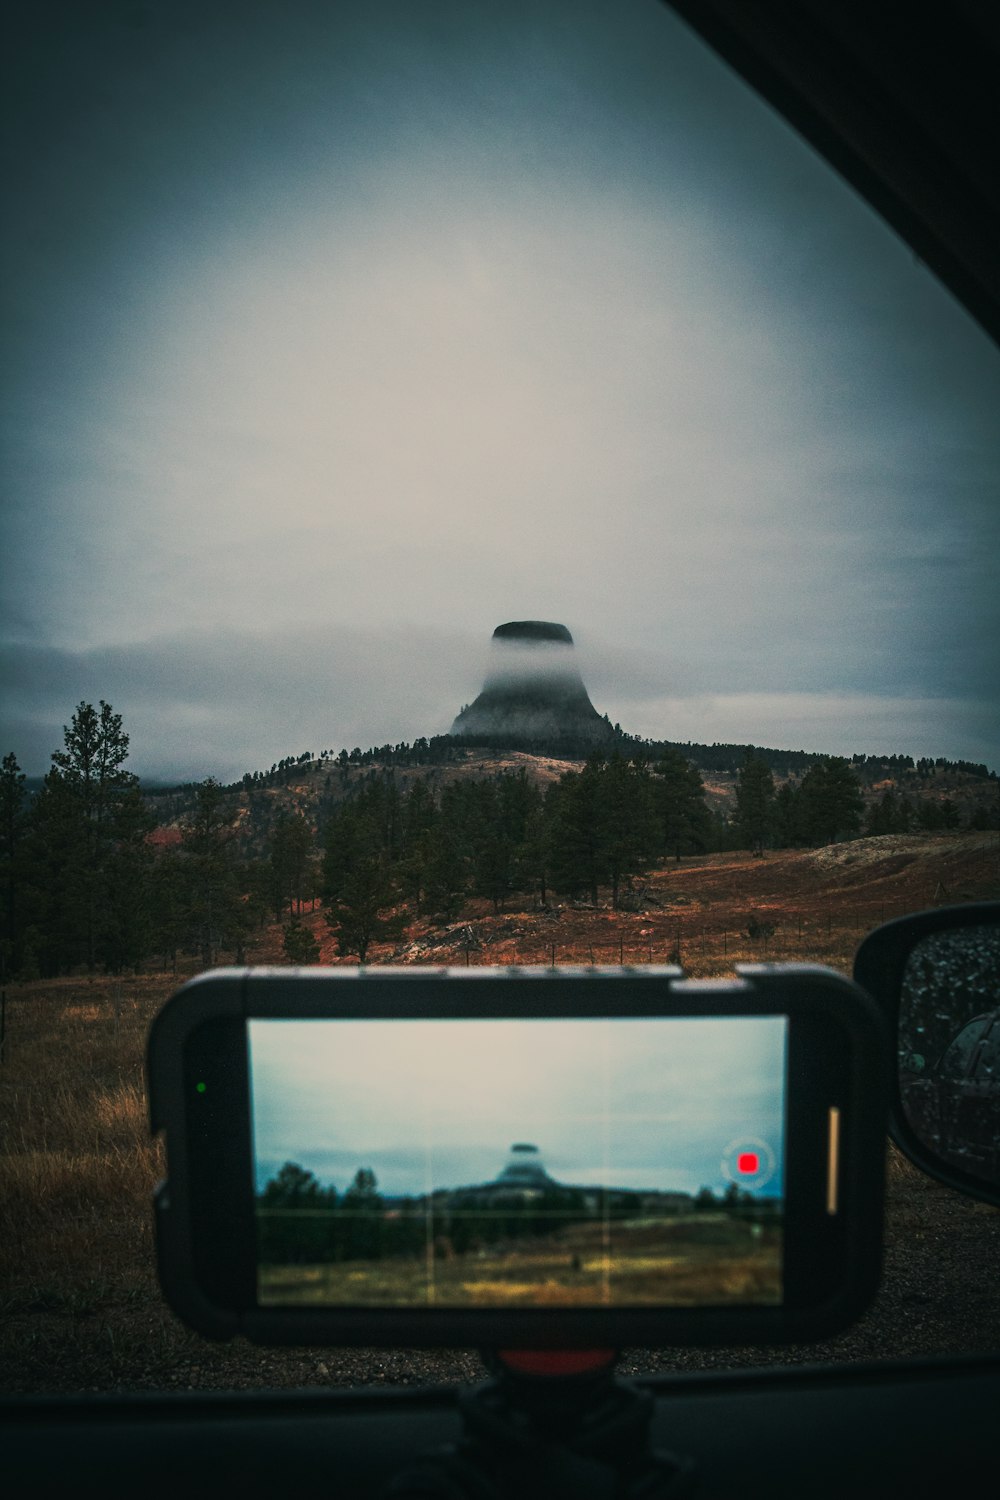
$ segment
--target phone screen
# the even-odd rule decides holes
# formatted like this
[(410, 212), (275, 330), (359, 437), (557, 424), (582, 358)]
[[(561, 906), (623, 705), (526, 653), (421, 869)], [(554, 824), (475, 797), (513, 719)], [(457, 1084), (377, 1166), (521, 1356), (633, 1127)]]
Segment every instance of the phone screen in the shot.
[(468, 1019), (255, 1019), (248, 1022), (258, 1304), (276, 1307), (445, 1307), (462, 1308), (773, 1305), (782, 1303), (787, 1092), (788, 1017), (758, 1016)]

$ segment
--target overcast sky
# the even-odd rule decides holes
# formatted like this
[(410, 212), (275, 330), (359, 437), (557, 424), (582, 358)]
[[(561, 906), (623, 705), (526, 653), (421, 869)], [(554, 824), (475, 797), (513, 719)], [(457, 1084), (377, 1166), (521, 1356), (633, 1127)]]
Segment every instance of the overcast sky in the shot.
[[(786, 1023), (783, 1017), (638, 1020), (613, 1020), (331, 1021), (256, 1020), (249, 1023), (256, 1176), (258, 1190), (289, 1160), (344, 1192), (360, 1167), (373, 1169), (383, 1193), (409, 1194), (492, 1181), (503, 1169), (514, 1141), (535, 1144), (550, 1175), (566, 1184), (697, 1192), (702, 1185), (721, 1192), (733, 1180), (773, 1197), (783, 1194), (783, 1105)], [(757, 1151), (762, 1164), (759, 1178), (740, 1178), (734, 1164), (741, 1150)]]
[(9, 32), (4, 280), (3, 749), (39, 774), (78, 701), (108, 699), (123, 714), (137, 772), (167, 778), (234, 777), (287, 755), (441, 733), (481, 686), (492, 628), (506, 619), (543, 618), (569, 626), (595, 707), (637, 734), (843, 752), (894, 751), (1000, 762), (996, 684), (1000, 354), (890, 231), (657, 0), (381, 0), (40, 2), (22, 9)]

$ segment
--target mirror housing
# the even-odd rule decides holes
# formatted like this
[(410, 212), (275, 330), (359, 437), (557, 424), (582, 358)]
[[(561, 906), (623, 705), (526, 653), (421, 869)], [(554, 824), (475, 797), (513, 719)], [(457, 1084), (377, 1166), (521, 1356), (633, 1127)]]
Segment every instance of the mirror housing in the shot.
[(921, 1169), (956, 1190), (1000, 1206), (1000, 902), (984, 902), (924, 911), (880, 926), (863, 941), (854, 960), (854, 980), (873, 997), (882, 1010), (896, 1044), (896, 1063), (891, 1082), (889, 1121), (891, 1138)]

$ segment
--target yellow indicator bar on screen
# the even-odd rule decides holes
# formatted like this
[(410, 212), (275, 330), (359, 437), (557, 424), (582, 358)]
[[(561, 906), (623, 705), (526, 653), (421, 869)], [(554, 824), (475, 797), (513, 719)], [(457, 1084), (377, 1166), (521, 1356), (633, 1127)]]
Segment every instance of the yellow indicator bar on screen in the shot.
[(840, 1143), (840, 1111), (838, 1107), (829, 1107), (828, 1140), (827, 1201), (826, 1207), (828, 1215), (835, 1215), (838, 1211), (839, 1157)]

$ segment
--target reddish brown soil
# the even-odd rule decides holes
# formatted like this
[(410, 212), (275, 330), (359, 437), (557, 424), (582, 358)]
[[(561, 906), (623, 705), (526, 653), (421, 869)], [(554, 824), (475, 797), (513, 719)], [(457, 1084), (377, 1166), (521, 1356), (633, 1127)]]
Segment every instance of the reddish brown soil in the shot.
[[(813, 851), (785, 851), (756, 858), (747, 853), (713, 854), (673, 862), (636, 882), (622, 900), (634, 910), (612, 910), (608, 891), (597, 906), (553, 900), (546, 908), (514, 898), (498, 913), (487, 900), (468, 903), (460, 919), (443, 923), (424, 916), (409, 922), (403, 940), (371, 947), (368, 963), (425, 964), (680, 963), (696, 977), (730, 972), (734, 962), (794, 960), (829, 963), (848, 972), (860, 939), (880, 922), (923, 908), (1000, 895), (1000, 839), (992, 833), (877, 836)], [(302, 915), (320, 943), (323, 964), (354, 963), (357, 959), (337, 957), (335, 938), (318, 907)], [(282, 962), (281, 929), (276, 926), (263, 936), (257, 961)], [(752, 942), (746, 931), (752, 915), (775, 932)]]

